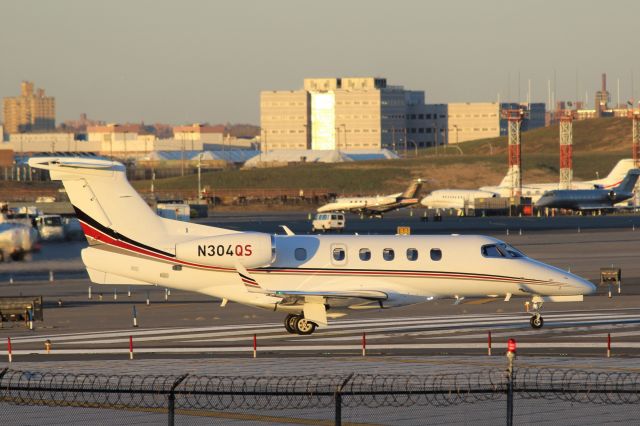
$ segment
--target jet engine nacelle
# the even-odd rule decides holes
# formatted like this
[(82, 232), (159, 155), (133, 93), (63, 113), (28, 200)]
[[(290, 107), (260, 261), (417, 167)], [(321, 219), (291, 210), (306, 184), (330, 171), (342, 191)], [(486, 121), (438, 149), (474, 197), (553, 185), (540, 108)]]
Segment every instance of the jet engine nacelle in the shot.
[(275, 247), (272, 236), (264, 233), (244, 233), (244, 232), (204, 238), (176, 244), (176, 257), (181, 260), (212, 266), (235, 268), (238, 263), (247, 268), (259, 267), (271, 264), (274, 259)]

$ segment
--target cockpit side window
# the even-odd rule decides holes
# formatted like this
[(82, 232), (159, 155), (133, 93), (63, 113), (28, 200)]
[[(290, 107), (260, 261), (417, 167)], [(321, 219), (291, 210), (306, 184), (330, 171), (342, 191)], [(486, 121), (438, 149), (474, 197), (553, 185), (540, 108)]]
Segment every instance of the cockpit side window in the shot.
[(497, 245), (491, 244), (493, 245), (486, 245), (482, 246), (481, 251), (481, 252), (484, 257), (495, 258), (501, 258), (505, 257), (504, 253), (499, 249)]
[(500, 249), (501, 247), (502, 251), (506, 252), (507, 256), (513, 258), (521, 258), (526, 256), (523, 253), (511, 246), (506, 244), (500, 244)]
[(502, 243), (500, 244), (495, 244), (485, 245), (481, 247), (481, 253), (484, 257), (493, 258), (522, 258), (526, 256), (518, 250), (507, 244)]

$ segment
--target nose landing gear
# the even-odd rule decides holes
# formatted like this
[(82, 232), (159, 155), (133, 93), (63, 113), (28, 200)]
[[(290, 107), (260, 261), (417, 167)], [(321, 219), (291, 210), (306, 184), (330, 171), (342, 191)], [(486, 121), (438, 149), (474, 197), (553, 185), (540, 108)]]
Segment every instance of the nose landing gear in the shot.
[(544, 321), (540, 313), (535, 313), (530, 319), (530, 324), (533, 329), (539, 329), (543, 327)]
[(533, 329), (539, 329), (543, 327), (544, 323), (544, 321), (540, 313), (540, 312), (542, 308), (542, 302), (538, 301), (534, 301), (533, 300), (532, 305), (534, 311), (534, 315), (530, 318), (530, 324)]
[(304, 318), (302, 315), (290, 314), (285, 318), (284, 323), (285, 329), (292, 334), (306, 335), (310, 335), (316, 330), (317, 324)]

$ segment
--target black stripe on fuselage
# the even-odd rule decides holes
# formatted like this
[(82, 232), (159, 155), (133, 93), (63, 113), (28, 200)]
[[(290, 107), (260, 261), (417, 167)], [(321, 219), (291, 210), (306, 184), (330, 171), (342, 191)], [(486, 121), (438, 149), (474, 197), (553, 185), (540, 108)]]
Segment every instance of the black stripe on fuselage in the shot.
[(119, 240), (146, 250), (169, 257), (175, 257), (175, 255), (141, 243), (120, 234), (112, 229), (101, 224), (74, 205), (72, 205), (76, 213), (77, 218), (81, 221), (114, 239)]

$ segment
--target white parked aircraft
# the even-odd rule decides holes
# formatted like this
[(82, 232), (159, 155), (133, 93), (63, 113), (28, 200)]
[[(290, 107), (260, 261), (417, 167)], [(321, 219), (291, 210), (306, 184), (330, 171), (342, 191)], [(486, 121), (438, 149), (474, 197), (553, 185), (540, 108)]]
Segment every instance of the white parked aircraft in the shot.
[[(462, 209), (466, 207), (473, 208), (474, 200), (478, 198), (501, 197), (510, 197), (512, 192), (511, 183), (511, 176), (508, 172), (498, 186), (484, 186), (477, 189), (444, 189), (433, 191), (419, 202), (424, 206), (431, 208), (445, 208)], [(621, 183), (628, 171), (634, 168), (633, 159), (622, 159), (616, 164), (607, 177), (601, 179), (586, 181), (572, 181), (572, 189), (594, 189), (601, 188), (606, 189), (615, 187)], [(559, 183), (537, 183), (522, 185), (522, 196), (531, 197), (534, 204), (540, 199), (545, 192), (559, 189)]]
[(510, 246), (494, 238), (482, 236), (322, 236), (275, 235), (255, 232), (243, 232), (162, 218), (156, 215), (126, 180), (125, 169), (120, 163), (99, 159), (43, 157), (29, 159), (30, 166), (50, 171), (52, 180), (62, 180), (89, 242), (89, 247), (82, 250), (82, 258), (92, 281), (99, 284), (156, 285), (201, 293), (222, 299), (222, 306), (231, 301), (286, 313), (285, 328), (292, 333), (311, 334), (318, 325), (328, 325), (328, 319), (344, 315), (344, 309), (388, 308), (425, 302), (439, 298), (454, 298), (459, 302), (472, 297), (489, 297), (511, 299), (512, 295), (531, 297), (536, 312), (531, 318), (531, 327), (538, 328), (544, 324), (539, 312), (543, 302), (580, 301), (583, 295), (596, 291), (594, 284), (568, 272), (531, 259)]
[(421, 179), (417, 179), (411, 183), (407, 189), (403, 192), (384, 196), (338, 198), (335, 202), (329, 203), (318, 208), (317, 212), (321, 213), (328, 212), (346, 212), (357, 213), (370, 216), (382, 217), (382, 213), (418, 204), (419, 200), (417, 197), (421, 189), (423, 183)]
[[(633, 159), (622, 159), (615, 165), (611, 171), (605, 178), (586, 181), (572, 181), (571, 189), (608, 189), (618, 186), (623, 180), (630, 169), (635, 169)], [(531, 197), (534, 205), (546, 191), (556, 190), (560, 189), (559, 181), (555, 183), (527, 184), (522, 186), (522, 195), (525, 197)], [(511, 178), (508, 173), (499, 186), (486, 186), (479, 188), (480, 190), (495, 193), (502, 197), (507, 197), (511, 196)]]
[(451, 189), (445, 189), (443, 190), (435, 190), (421, 200), (419, 204), (431, 209), (447, 209), (451, 208), (455, 209), (474, 208), (475, 200), (477, 198), (492, 198), (497, 197), (497, 194), (492, 192), (477, 190)]

